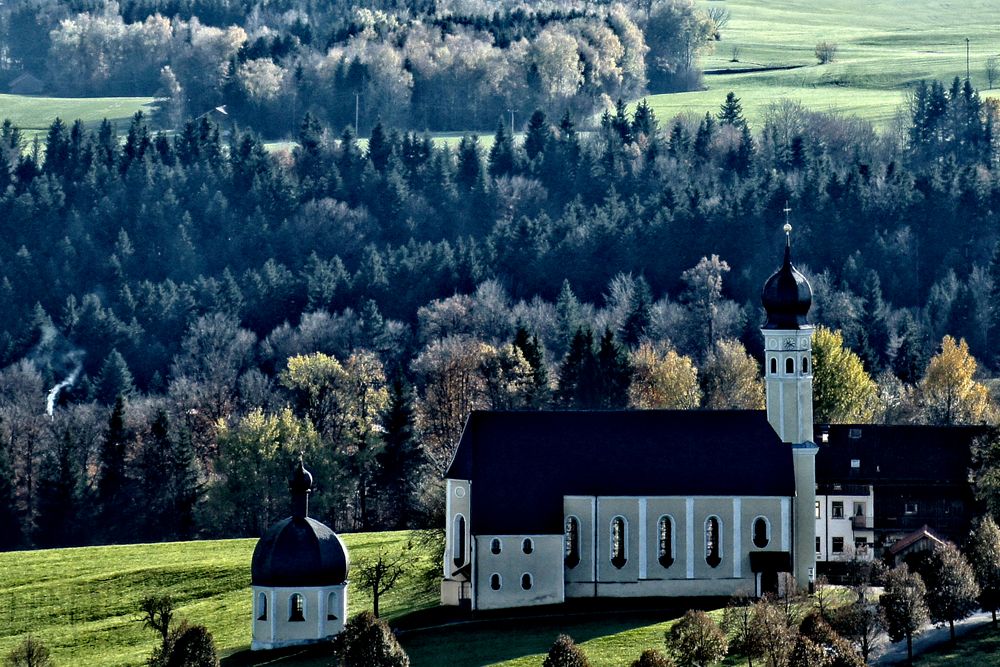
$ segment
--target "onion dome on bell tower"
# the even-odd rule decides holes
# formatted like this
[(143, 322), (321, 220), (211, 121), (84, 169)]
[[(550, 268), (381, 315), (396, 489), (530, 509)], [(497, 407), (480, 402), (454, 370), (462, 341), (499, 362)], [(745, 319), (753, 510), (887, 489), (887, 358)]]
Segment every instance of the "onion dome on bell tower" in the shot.
[(763, 329), (796, 330), (807, 326), (806, 318), (812, 304), (812, 291), (808, 281), (792, 264), (790, 242), (791, 225), (786, 222), (784, 229), (786, 233), (786, 243), (783, 262), (780, 268), (768, 278), (763, 287), (761, 297), (767, 316)]

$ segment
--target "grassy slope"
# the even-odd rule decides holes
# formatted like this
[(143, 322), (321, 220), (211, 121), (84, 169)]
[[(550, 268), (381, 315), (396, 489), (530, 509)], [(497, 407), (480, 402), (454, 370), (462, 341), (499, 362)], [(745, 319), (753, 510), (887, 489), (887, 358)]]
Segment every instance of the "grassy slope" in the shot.
[[(780, 98), (796, 99), (814, 110), (856, 114), (884, 126), (892, 120), (909, 87), (921, 79), (950, 79), (965, 75), (966, 36), (971, 39), (971, 68), (973, 84), (984, 90), (988, 87), (982, 67), (987, 56), (1000, 50), (995, 43), (998, 22), (994, 0), (829, 0), (819, 3), (808, 0), (718, 0), (701, 5), (728, 8), (732, 17), (713, 53), (702, 60), (706, 70), (785, 66), (801, 66), (796, 69), (707, 75), (705, 81), (708, 90), (689, 93), (650, 96), (649, 100), (660, 118), (670, 118), (677, 114), (715, 112), (730, 89), (737, 92), (751, 121), (758, 119), (764, 106)], [(839, 48), (836, 61), (828, 65), (818, 66), (812, 50), (819, 41), (835, 42)], [(741, 49), (740, 63), (729, 63), (734, 45)]]
[[(0, 554), (0, 655), (6, 654), (29, 631), (41, 637), (51, 649), (58, 664), (107, 667), (141, 664), (155, 644), (155, 636), (135, 620), (138, 603), (148, 593), (170, 594), (178, 603), (178, 616), (208, 626), (223, 654), (246, 648), (250, 638), (250, 615), (249, 566), (255, 540), (223, 540), (194, 542), (67, 549)], [(436, 601), (436, 591), (413, 574), (383, 600), (383, 614), (390, 618)], [(407, 542), (408, 532), (344, 535), (354, 561), (386, 545), (393, 549)], [(370, 597), (352, 586), (349, 595), (351, 614), (370, 607)]]
[(914, 664), (920, 667), (997, 667), (1000, 663), (1000, 630), (994, 627), (986, 626), (975, 631), (959, 640), (958, 644), (954, 647), (946, 646), (930, 652), (924, 656), (915, 659)]

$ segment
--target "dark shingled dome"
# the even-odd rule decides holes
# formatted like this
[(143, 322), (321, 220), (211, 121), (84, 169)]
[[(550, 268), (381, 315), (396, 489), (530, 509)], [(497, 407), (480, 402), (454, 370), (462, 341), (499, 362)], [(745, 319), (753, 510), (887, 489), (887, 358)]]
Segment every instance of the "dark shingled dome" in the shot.
[(806, 318), (812, 302), (812, 291), (807, 279), (791, 264), (790, 243), (786, 245), (783, 264), (766, 282), (762, 290), (761, 299), (767, 314), (767, 320), (763, 328), (768, 329), (790, 330), (799, 329), (807, 324)]
[(274, 524), (258, 542), (255, 548), (252, 560), (252, 585), (274, 587), (319, 586), (339, 585), (347, 580), (349, 569), (349, 559), (345, 546), (337, 535), (326, 525), (308, 517), (308, 496), (311, 490), (313, 478), (300, 459), (289, 483), (292, 500), (292, 516)]
[(256, 545), (252, 561), (252, 585), (273, 587), (326, 586), (342, 584), (347, 580), (349, 569), (349, 558), (345, 547), (339, 537), (323, 523), (307, 517), (289, 517), (272, 526)]

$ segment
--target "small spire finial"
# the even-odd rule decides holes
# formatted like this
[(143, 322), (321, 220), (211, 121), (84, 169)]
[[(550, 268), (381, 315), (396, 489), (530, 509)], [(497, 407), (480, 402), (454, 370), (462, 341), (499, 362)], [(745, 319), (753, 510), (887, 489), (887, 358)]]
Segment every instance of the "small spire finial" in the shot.
[(783, 211), (785, 214), (785, 223), (783, 229), (786, 234), (786, 246), (790, 246), (790, 232), (792, 231), (792, 227), (789, 221), (789, 215), (792, 209), (790, 208), (787, 199)]

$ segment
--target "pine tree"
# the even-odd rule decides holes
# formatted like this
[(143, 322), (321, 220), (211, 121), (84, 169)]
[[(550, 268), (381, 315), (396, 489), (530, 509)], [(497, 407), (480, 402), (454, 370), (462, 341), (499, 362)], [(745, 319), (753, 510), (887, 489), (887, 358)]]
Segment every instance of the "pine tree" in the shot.
[(704, 160), (710, 158), (711, 145), (714, 137), (715, 129), (715, 121), (709, 113), (706, 113), (705, 117), (699, 125), (694, 142), (694, 152), (696, 156)]
[(558, 330), (562, 344), (562, 351), (568, 350), (570, 342), (583, 325), (581, 311), (581, 306), (568, 280), (564, 279), (555, 304)]
[(524, 150), (529, 161), (535, 160), (545, 149), (551, 135), (544, 112), (540, 110), (535, 110), (530, 118), (527, 126), (524, 144)]
[(546, 407), (550, 399), (550, 393), (548, 373), (544, 358), (543, 348), (536, 335), (529, 336), (528, 331), (523, 325), (518, 325), (512, 345), (519, 349), (532, 370), (532, 383), (525, 401), (528, 407), (538, 409)]
[(631, 135), (634, 137), (641, 135), (651, 138), (655, 136), (658, 128), (658, 123), (653, 110), (649, 105), (644, 97), (636, 107), (631, 124)]
[(741, 129), (747, 127), (747, 123), (743, 115), (742, 107), (739, 98), (736, 97), (733, 91), (730, 91), (720, 109), (718, 116), (719, 123), (723, 125), (729, 125)]
[(482, 168), (480, 149), (477, 136), (466, 136), (462, 137), (458, 147), (458, 161), (455, 181), (462, 191), (466, 192), (473, 189), (480, 181)]
[(513, 175), (515, 167), (515, 156), (513, 139), (508, 132), (505, 124), (501, 118), (498, 123), (493, 144), (488, 153), (488, 173), (494, 178)]
[(597, 362), (593, 350), (593, 336), (591, 330), (578, 328), (574, 335), (565, 358), (561, 366), (556, 400), (561, 407), (569, 409), (588, 409), (596, 407), (596, 402), (593, 398), (597, 390)]
[(383, 419), (384, 428), (382, 436), (384, 446), (377, 456), (378, 474), (376, 485), (380, 495), (381, 523), (386, 529), (399, 529), (411, 527), (415, 518), (421, 481), (427, 462), (414, 434), (415, 416), (412, 391), (398, 376), (390, 385), (389, 404)]
[(126, 533), (126, 528), (122, 523), (129, 509), (124, 497), (126, 486), (125, 465), (127, 442), (127, 434), (124, 421), (126, 404), (123, 396), (118, 396), (109, 417), (107, 428), (100, 445), (98, 460), (97, 498), (100, 521), (99, 531), (107, 540), (114, 541)]
[(368, 158), (378, 172), (384, 173), (393, 149), (391, 142), (388, 140), (381, 121), (378, 121), (372, 129), (368, 145)]
[(652, 293), (648, 283), (642, 275), (636, 281), (629, 309), (622, 326), (622, 340), (625, 345), (634, 346), (638, 344), (643, 337), (651, 321)]
[(903, 382), (913, 384), (919, 380), (927, 363), (926, 343), (919, 325), (910, 313), (906, 312), (901, 320), (900, 333), (900, 341), (893, 359), (892, 366), (893, 373)]
[(879, 277), (875, 271), (868, 271), (863, 288), (863, 306), (859, 320), (864, 324), (859, 329), (857, 351), (869, 373), (874, 375), (882, 371), (885, 367), (887, 352), (891, 335), (888, 320), (888, 308), (884, 301)]
[(70, 434), (67, 430), (57, 442), (54, 451), (47, 456), (40, 471), (39, 486), (37, 532), (34, 542), (39, 546), (48, 548), (78, 544), (76, 531), (79, 525), (77, 488), (78, 482), (78, 473), (74, 468), (72, 457), (72, 444)]
[(8, 450), (5, 445), (0, 444), (0, 551), (13, 550), (21, 545), (21, 528), (15, 504), (15, 491), (13, 481), (13, 473), (11, 468)]
[(116, 349), (112, 349), (103, 363), (96, 380), (96, 399), (106, 405), (111, 403), (118, 397), (130, 398), (135, 391), (132, 374), (125, 359)]
[(631, 380), (631, 368), (627, 356), (614, 339), (614, 334), (610, 329), (606, 329), (601, 339), (597, 356), (597, 385), (596, 406), (605, 409), (621, 409), (626, 407), (628, 403), (628, 391)]

